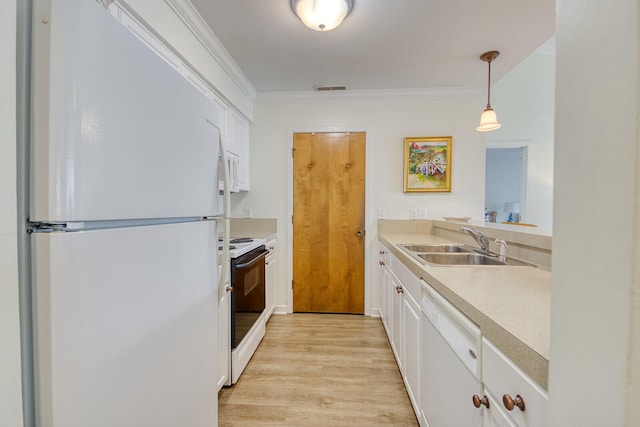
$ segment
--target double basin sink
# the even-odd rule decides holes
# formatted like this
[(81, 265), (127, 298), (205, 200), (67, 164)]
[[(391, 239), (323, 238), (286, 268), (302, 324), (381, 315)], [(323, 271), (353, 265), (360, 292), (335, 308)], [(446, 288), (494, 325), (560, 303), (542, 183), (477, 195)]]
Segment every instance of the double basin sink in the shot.
[(467, 266), (467, 265), (478, 266), (484, 265), (489, 266), (530, 266), (531, 264), (509, 258), (503, 261), (499, 259), (498, 255), (481, 253), (476, 252), (480, 250), (463, 244), (434, 244), (430, 245), (422, 244), (398, 244), (397, 246), (404, 251), (423, 264), (432, 265)]

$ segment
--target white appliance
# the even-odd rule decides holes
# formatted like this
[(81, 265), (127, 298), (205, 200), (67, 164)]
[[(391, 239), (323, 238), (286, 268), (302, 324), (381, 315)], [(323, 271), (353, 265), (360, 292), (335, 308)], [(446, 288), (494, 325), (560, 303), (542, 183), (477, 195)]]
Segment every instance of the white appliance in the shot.
[(231, 258), (237, 258), (261, 246), (266, 245), (266, 240), (259, 238), (236, 238), (230, 240), (230, 248), (229, 253)]
[(217, 319), (218, 299), (216, 210), (218, 187), (218, 119), (213, 104), (123, 27), (98, 2), (83, 0), (34, 0), (32, 52), (32, 125), (30, 199), (31, 258), (34, 324), (35, 413), (37, 425), (51, 427), (217, 426)]
[(420, 369), (421, 385), (420, 396), (422, 412), (421, 417), (421, 424), (434, 427), (483, 426), (483, 411), (473, 406), (472, 396), (483, 396), (482, 390), (480, 366), (480, 329), (428, 285), (423, 281), (425, 292), (422, 304)]
[[(233, 331), (232, 333), (233, 323), (232, 294), (237, 291), (231, 281), (232, 272), (229, 268), (240, 257), (266, 244), (266, 239), (237, 238), (232, 240), (224, 239), (218, 242), (218, 250), (222, 252), (221, 264), (222, 275), (219, 302), (219, 320), (218, 379), (218, 388), (235, 384), (244, 370), (265, 334), (266, 317), (262, 314), (248, 332), (247, 336), (238, 346), (232, 345)], [(224, 223), (227, 228), (229, 225), (229, 219), (226, 215)], [(225, 181), (227, 186), (229, 181)]]
[(229, 311), (230, 317), (230, 354), (228, 371), (230, 375), (226, 385), (236, 384), (264, 336), (266, 331), (266, 281), (265, 258), (269, 252), (265, 247), (266, 243), (265, 239), (243, 238), (230, 239), (231, 248), (230, 252), (231, 278), (231, 294)]
[[(225, 150), (226, 160), (228, 170), (229, 190), (231, 193), (240, 192), (239, 173), (239, 164), (240, 160), (238, 155)], [(221, 167), (220, 173), (221, 175), (221, 181), (219, 189), (222, 194), (224, 193), (224, 188), (222, 182), (222, 176), (223, 172)]]

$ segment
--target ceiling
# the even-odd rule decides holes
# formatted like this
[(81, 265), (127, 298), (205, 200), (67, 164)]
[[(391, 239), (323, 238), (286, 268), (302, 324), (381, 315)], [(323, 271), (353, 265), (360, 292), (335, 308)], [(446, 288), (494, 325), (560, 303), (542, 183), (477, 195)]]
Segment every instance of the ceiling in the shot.
[(478, 58), (487, 50), (498, 50), (502, 53), (492, 64), (492, 82), (500, 78), (555, 34), (555, 0), (354, 0), (354, 9), (337, 29), (326, 32), (316, 32), (304, 26), (291, 10), (290, 0), (190, 0), (258, 92), (275, 91), (311, 91), (315, 85), (346, 85), (347, 90), (385, 90), (464, 87), (481, 87), (487, 83), (487, 65)]

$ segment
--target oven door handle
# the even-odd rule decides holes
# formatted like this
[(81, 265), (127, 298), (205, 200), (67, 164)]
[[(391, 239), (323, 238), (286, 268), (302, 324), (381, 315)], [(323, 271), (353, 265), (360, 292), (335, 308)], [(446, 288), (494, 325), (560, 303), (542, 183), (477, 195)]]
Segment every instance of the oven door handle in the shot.
[(240, 264), (238, 264), (234, 267), (238, 270), (248, 268), (250, 267), (263, 258), (267, 257), (266, 256), (269, 252), (269, 250), (265, 249), (263, 249), (261, 253), (255, 258), (248, 262)]

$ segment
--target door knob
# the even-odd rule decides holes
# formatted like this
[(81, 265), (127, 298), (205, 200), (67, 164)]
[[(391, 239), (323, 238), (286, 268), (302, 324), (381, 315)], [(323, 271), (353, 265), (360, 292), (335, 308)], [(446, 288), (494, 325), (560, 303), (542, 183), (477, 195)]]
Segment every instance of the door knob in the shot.
[(472, 399), (473, 403), (473, 405), (477, 408), (479, 408), (484, 405), (486, 408), (490, 408), (490, 403), (486, 395), (481, 398), (477, 395), (473, 395)]
[(510, 411), (511, 411), (516, 407), (518, 407), (521, 411), (525, 411), (525, 404), (523, 399), (520, 395), (516, 395), (515, 400), (508, 394), (503, 395), (503, 404), (506, 409)]
[(362, 229), (358, 229), (355, 231), (355, 235), (358, 237), (362, 237), (364, 235), (364, 231)]

